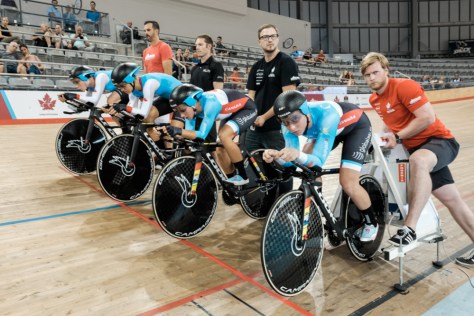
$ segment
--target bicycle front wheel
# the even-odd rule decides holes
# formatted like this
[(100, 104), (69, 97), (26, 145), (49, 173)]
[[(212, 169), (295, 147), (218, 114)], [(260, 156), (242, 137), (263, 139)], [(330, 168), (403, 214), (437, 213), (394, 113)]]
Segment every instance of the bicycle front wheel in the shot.
[[(377, 180), (373, 177), (367, 174), (361, 176), (359, 180), (361, 185), (367, 192), (371, 201), (373, 209), (375, 213), (379, 227), (377, 235), (374, 241), (368, 242), (362, 242), (356, 238), (347, 237), (346, 240), (347, 245), (354, 257), (361, 261), (366, 261), (372, 258), (378, 250), (383, 239), (385, 227), (384, 213), (385, 207), (385, 197), (381, 187)], [(352, 234), (364, 224), (363, 217), (361, 213), (350, 198), (345, 194), (341, 195), (348, 201), (342, 204), (346, 206), (344, 213), (345, 226)]]
[(195, 170), (196, 158), (191, 156), (184, 156), (172, 160), (165, 165), (157, 178), (153, 191), (153, 208), (156, 220), (167, 234), (176, 238), (185, 239), (193, 237), (204, 231), (211, 221), (217, 207), (217, 185), (213, 174), (207, 164), (203, 162), (199, 171), (199, 181), (198, 181), (195, 195), (190, 194), (193, 182), (193, 177)]
[(73, 173), (80, 175), (90, 173), (96, 170), (97, 158), (101, 149), (106, 141), (106, 133), (94, 122), (92, 133), (90, 138), (87, 142), (85, 139), (89, 123), (89, 119), (74, 119), (63, 125), (56, 136), (55, 148), (58, 159), (64, 167)]
[(97, 173), (100, 184), (105, 193), (115, 200), (124, 201), (131, 201), (136, 199), (143, 195), (150, 185), (152, 181), (154, 173), (154, 161), (151, 150), (145, 142), (140, 138), (138, 148), (133, 163), (129, 162), (134, 139), (134, 135), (123, 134), (114, 137), (110, 141), (106, 143), (99, 155), (97, 163)]
[[(277, 197), (278, 191), (278, 186), (276, 183), (270, 186), (266, 186), (264, 182), (258, 182), (260, 178), (259, 174), (256, 173), (256, 169), (250, 165), (254, 162), (249, 158), (245, 162), (246, 170), (249, 180), (248, 186), (256, 186), (255, 190), (241, 197), (240, 200), (241, 205), (245, 213), (252, 218), (257, 219), (262, 219), (266, 217), (273, 203)], [(252, 152), (250, 155), (254, 160), (267, 179), (272, 179), (277, 176), (277, 172), (271, 165), (264, 162), (262, 157), (264, 150), (260, 149)]]
[(266, 279), (272, 288), (282, 296), (293, 296), (304, 290), (310, 283), (316, 274), (322, 260), (324, 241), (324, 235), (320, 212), (315, 202), (311, 198), (308, 232), (308, 240), (302, 240), (302, 218), (304, 210), (304, 194), (300, 191), (291, 191), (278, 198), (269, 213), (264, 226), (261, 243), (261, 251), (262, 265)]

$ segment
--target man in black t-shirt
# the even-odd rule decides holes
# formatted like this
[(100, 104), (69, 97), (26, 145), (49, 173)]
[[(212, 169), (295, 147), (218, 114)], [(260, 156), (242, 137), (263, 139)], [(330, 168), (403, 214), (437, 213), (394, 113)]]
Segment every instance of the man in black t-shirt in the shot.
[[(279, 38), (278, 30), (274, 25), (266, 24), (259, 28), (258, 33), (258, 41), (265, 56), (253, 65), (248, 77), (247, 86), (249, 96), (254, 99), (257, 106), (258, 116), (254, 124), (255, 130), (249, 130), (246, 135), (245, 140), (245, 146), (249, 152), (258, 149), (272, 149), (281, 150), (286, 146), (281, 131), (281, 125), (277, 120), (273, 111), (273, 105), (276, 98), (284, 91), (291, 90), (295, 90), (300, 83), (297, 64), (291, 57), (281, 52), (278, 48)], [(286, 183), (280, 184), (280, 193), (286, 192), (292, 189), (292, 179)]]

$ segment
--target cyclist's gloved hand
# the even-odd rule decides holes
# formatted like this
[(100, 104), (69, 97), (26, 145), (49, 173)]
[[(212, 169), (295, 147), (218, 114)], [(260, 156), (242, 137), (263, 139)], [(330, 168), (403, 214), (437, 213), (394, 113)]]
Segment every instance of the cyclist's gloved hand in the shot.
[(168, 134), (173, 137), (177, 135), (181, 135), (182, 133), (182, 128), (180, 128), (173, 126), (170, 125), (166, 127), (166, 129)]
[(66, 100), (70, 100), (79, 99), (79, 95), (75, 93), (64, 93), (63, 95)]
[(113, 107), (115, 111), (119, 113), (125, 111), (126, 111), (127, 107), (127, 105), (125, 104), (115, 104)]

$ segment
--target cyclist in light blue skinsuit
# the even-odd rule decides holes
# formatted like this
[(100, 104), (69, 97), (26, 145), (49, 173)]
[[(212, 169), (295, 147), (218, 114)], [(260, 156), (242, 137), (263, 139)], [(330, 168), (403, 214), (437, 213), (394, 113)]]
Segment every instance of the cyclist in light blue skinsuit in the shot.
[[(173, 112), (169, 104), (170, 95), (174, 88), (178, 87), (182, 84), (179, 80), (169, 75), (162, 73), (151, 73), (140, 76), (138, 74), (140, 68), (137, 64), (131, 63), (123, 63), (114, 68), (111, 76), (113, 84), (123, 92), (128, 94), (130, 101), (126, 104), (118, 104), (113, 107), (117, 112), (126, 111), (134, 115), (139, 115), (143, 117), (145, 123), (153, 123), (157, 118)], [(160, 139), (160, 133), (150, 127), (147, 131), (155, 142)], [(171, 124), (182, 127), (185, 121), (175, 114)]]
[[(344, 102), (338, 103), (330, 101), (307, 102), (306, 98), (300, 91), (292, 90), (284, 92), (277, 97), (274, 104), (274, 112), (282, 124), (282, 131), (285, 141), (285, 148), (279, 151), (270, 149), (265, 151), (263, 157), (265, 161), (269, 163), (276, 160), (286, 166), (292, 165), (290, 161), (295, 161), (309, 167), (316, 166), (322, 167), (330, 153), (339, 143), (343, 143), (339, 180), (343, 189), (349, 196), (364, 216), (365, 224), (356, 232), (362, 242), (371, 242), (377, 237), (378, 226), (368, 193), (359, 185), (359, 177), (366, 153), (371, 141), (372, 134), (370, 121), (363, 111), (354, 104)], [(300, 152), (299, 136), (306, 136), (308, 140)]]
[[(249, 181), (245, 171), (242, 154), (239, 147), (233, 140), (235, 136), (240, 134), (251, 126), (257, 117), (257, 112), (255, 103), (247, 96), (235, 90), (225, 89), (218, 89), (206, 92), (196, 86), (188, 84), (183, 84), (175, 89), (171, 95), (170, 104), (176, 113), (180, 112), (182, 116), (189, 120), (194, 119), (195, 116), (201, 116), (203, 120), (198, 130), (185, 130), (171, 126), (168, 127), (168, 132), (171, 136), (180, 135), (185, 138), (190, 139), (205, 139), (209, 133), (215, 121), (221, 120), (219, 132), (219, 138), (232, 163), (239, 173), (226, 181), (235, 185), (246, 185)], [(228, 161), (226, 162), (219, 159), (224, 172), (229, 175), (232, 171), (232, 166)]]

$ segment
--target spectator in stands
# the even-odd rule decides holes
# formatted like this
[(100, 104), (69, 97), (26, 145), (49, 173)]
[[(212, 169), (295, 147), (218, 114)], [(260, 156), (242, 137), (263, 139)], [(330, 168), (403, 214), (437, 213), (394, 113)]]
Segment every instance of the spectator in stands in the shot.
[(425, 76), (424, 74), (421, 80), (421, 86), (426, 90), (430, 90), (431, 88), (431, 83), (432, 79), (430, 75), (426, 74)]
[(184, 60), (186, 63), (188, 67), (192, 67), (193, 65), (193, 61), (192, 61), (190, 52), (189, 48), (186, 48), (184, 51), (183, 56)]
[(17, 73), (20, 74), (42, 74), (44, 71), (44, 67), (41, 63), (41, 61), (37, 56), (30, 53), (28, 48), (26, 44), (21, 44), (19, 45), (21, 53), (23, 56), (21, 60), (24, 63), (20, 63), (18, 64)]
[(166, 43), (160, 40), (159, 34), (160, 30), (159, 25), (157, 21), (149, 20), (151, 21), (145, 21), (144, 26), (145, 36), (147, 40), (150, 44), (143, 52), (143, 64), (145, 73), (165, 73), (172, 76), (172, 50), (170, 46)]
[(93, 50), (94, 46), (89, 42), (87, 36), (83, 33), (83, 29), (80, 25), (76, 25), (75, 30), (76, 30), (75, 34), (71, 34), (70, 36), (70, 40), (67, 46), (68, 49), (79, 50)]
[(132, 31), (133, 33), (133, 39), (138, 40), (142, 39), (141, 38), (137, 27), (133, 27), (133, 22), (129, 20), (128, 22), (127, 20), (127, 25), (123, 27), (122, 31), (120, 33), (120, 37), (122, 41), (123, 44), (131, 44), (132, 42)]
[(96, 3), (93, 1), (91, 1), (90, 4), (90, 9), (86, 14), (86, 18), (91, 21), (95, 23), (98, 23), (100, 20), (101, 16), (100, 12), (96, 10)]
[(347, 86), (350, 86), (355, 85), (355, 79), (352, 71), (348, 71), (347, 76)]
[(233, 71), (229, 78), (229, 81), (234, 83), (236, 83), (232, 85), (232, 89), (237, 89), (241, 88), (240, 82), (241, 84), (242, 82), (242, 80), (241, 75), (240, 75), (238, 66), (233, 67)]
[[(273, 108), (274, 101), (283, 91), (296, 90), (300, 82), (297, 63), (291, 57), (280, 51), (278, 47), (279, 41), (278, 29), (273, 24), (265, 24), (260, 27), (257, 32), (258, 42), (263, 51), (263, 57), (254, 64), (250, 71), (247, 84), (248, 94), (255, 102), (257, 106), (258, 116), (254, 123), (255, 130), (248, 130), (244, 142), (245, 146), (250, 152), (256, 149), (273, 149), (280, 150), (285, 147), (285, 142), (281, 132), (281, 124), (277, 121)], [(280, 184), (280, 194), (287, 192), (293, 188), (293, 182), (291, 178), (290, 180)]]
[(57, 5), (58, 5), (58, 0), (52, 0), (52, 5), (48, 6), (47, 13), (50, 22), (61, 22), (62, 18), (61, 10), (60, 9)]
[(442, 74), (439, 78), (435, 78), (432, 82), (432, 85), (433, 89), (444, 89), (446, 86), (446, 77), (443, 75)]
[(5, 6), (14, 7), (14, 8), (18, 9), (17, 5), (15, 1), (16, 0), (2, 0), (0, 4), (0, 5)]
[(222, 42), (222, 37), (220, 36), (218, 36), (215, 45), (215, 51), (217, 55), (224, 56), (228, 56), (228, 52)]
[(313, 48), (308, 48), (305, 52), (303, 56), (303, 59), (307, 61), (311, 61), (310, 62), (313, 60), (312, 49)]
[(52, 45), (56, 48), (63, 49), (67, 49), (68, 44), (69, 40), (69, 37), (65, 34), (64, 33), (62, 29), (61, 24), (56, 24), (54, 31), (51, 38)]
[(43, 47), (51, 47), (51, 36), (52, 34), (47, 23), (42, 23), (40, 26), (40, 31), (36, 33), (32, 37), (32, 38), (34, 42), (34, 46)]
[(323, 50), (321, 49), (319, 53), (315, 59), (315, 61), (321, 63), (325, 63), (327, 62), (327, 58), (326, 55), (325, 55)]
[[(0, 53), (0, 59), (17, 60), (21, 59), (20, 58), (17, 52), (18, 44), (17, 42), (13, 41), (7, 45), (5, 52)], [(3, 73), (10, 73), (15, 74), (17, 73), (18, 63), (16, 62), (0, 62), (0, 72)]]
[(77, 23), (77, 19), (76, 15), (72, 12), (72, 8), (70, 4), (65, 7), (65, 11), (63, 15), (63, 18), (65, 30), (67, 32), (73, 32), (75, 31), (75, 27)]
[(340, 84), (342, 84), (346, 85), (348, 81), (349, 71), (347, 70), (343, 70), (345, 71), (342, 71), (338, 79)]
[[(173, 77), (178, 78), (176, 79), (181, 80), (182, 76), (182, 74), (184, 71), (183, 67), (181, 66), (182, 64), (186, 69), (186, 73), (190, 72), (189, 71), (181, 48), (177, 48), (176, 52), (174, 56), (173, 67)], [(177, 64), (176, 62), (180, 63), (181, 65)]]
[(18, 36), (13, 36), (8, 26), (9, 25), (9, 21), (8, 17), (4, 16), (5, 17), (2, 17), (0, 28), (1, 30), (0, 37), (0, 41), (5, 43), (9, 43), (12, 41), (20, 42), (20, 40)]
[(452, 79), (451, 78), (451, 82), (457, 83), (461, 81), (461, 79), (459, 73), (455, 73)]
[(292, 50), (293, 49), (292, 53), (290, 53), (290, 56), (296, 59), (296, 58), (301, 57), (301, 55), (299, 51), (298, 50), (297, 46), (293, 46)]

